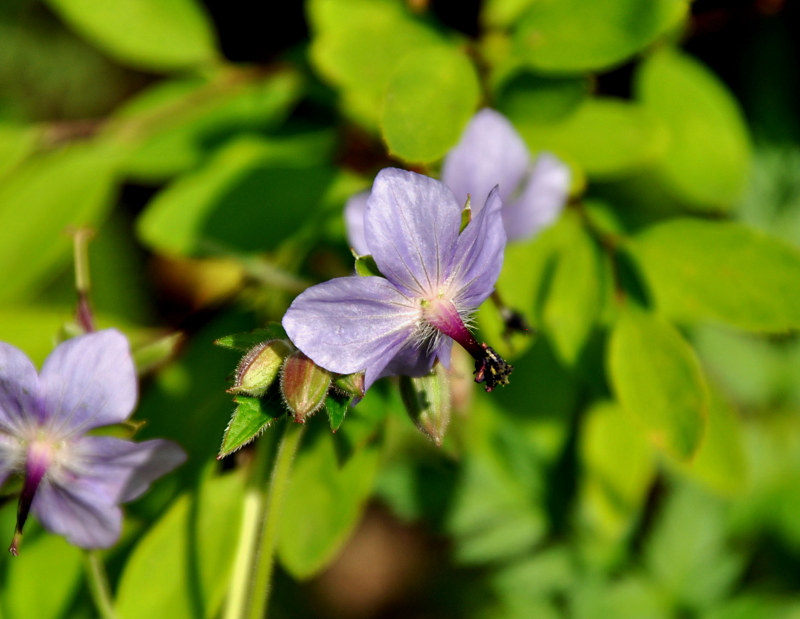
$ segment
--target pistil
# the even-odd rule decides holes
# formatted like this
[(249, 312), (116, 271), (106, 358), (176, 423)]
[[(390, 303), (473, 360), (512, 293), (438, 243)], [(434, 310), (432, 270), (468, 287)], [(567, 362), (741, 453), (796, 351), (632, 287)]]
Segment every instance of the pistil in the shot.
[(514, 367), (505, 361), (500, 355), (485, 343), (479, 343), (464, 323), (452, 302), (443, 298), (438, 298), (424, 303), (424, 318), (431, 325), (461, 345), (475, 360), (475, 383), (485, 383), (485, 391), (490, 392), (498, 385), (504, 386), (509, 383), (509, 377)]

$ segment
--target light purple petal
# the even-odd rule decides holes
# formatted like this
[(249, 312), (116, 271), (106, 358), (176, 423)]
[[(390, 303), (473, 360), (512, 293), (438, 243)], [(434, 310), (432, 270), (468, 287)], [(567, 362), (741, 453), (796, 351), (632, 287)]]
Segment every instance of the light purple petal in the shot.
[(403, 295), (388, 281), (380, 277), (358, 277), (354, 276), (334, 279), (309, 288), (296, 298), (284, 316), (282, 323), (289, 337), (300, 350), (320, 366), (334, 372), (345, 374), (366, 370), (365, 383), (367, 388), (380, 376), (382, 371), (413, 335), (419, 310), (410, 299)]
[(520, 197), (512, 204), (507, 205), (503, 210), (504, 224), (509, 240), (523, 239), (531, 237), (556, 220), (563, 208), (568, 196), (570, 181), (570, 168), (551, 153), (542, 153), (536, 160), (534, 167)]
[(150, 440), (139, 443), (111, 437), (98, 437), (90, 436), (75, 441), (72, 446), (71, 458), (66, 468), (73, 474), (82, 478), (85, 484), (90, 485), (104, 502), (111, 501), (117, 503), (131, 501), (144, 493), (153, 481), (174, 469), (185, 461), (186, 456), (183, 450), (175, 443), (161, 439)]
[(502, 268), (506, 237), (501, 214), (502, 204), (496, 187), (489, 195), (484, 207), (459, 236), (456, 248), (456, 258), (450, 274), (450, 280), (457, 291), (453, 302), (460, 309), (474, 309), (490, 296)]
[(122, 516), (120, 508), (112, 502), (105, 500), (105, 495), (99, 495), (91, 484), (79, 478), (66, 486), (56, 484), (46, 478), (40, 484), (33, 502), (32, 509), (43, 526), (50, 531), (66, 537), (69, 542), (82, 548), (105, 548), (113, 545), (119, 537), (121, 528)]
[(26, 428), (42, 420), (42, 404), (40, 398), (40, 386), (36, 368), (22, 351), (7, 343), (0, 342), (0, 431), (19, 437)]
[(367, 243), (381, 273), (408, 296), (423, 297), (436, 292), (452, 259), (454, 245), (458, 236), (462, 210), (452, 193), (443, 183), (422, 175), (393, 168), (381, 170), (376, 178), (367, 205), (365, 224)]
[(366, 242), (364, 224), (364, 216), (366, 211), (367, 201), (370, 194), (368, 189), (351, 197), (347, 202), (345, 206), (344, 213), (347, 235), (350, 245), (359, 256), (368, 254), (369, 250)]
[(40, 376), (46, 416), (52, 429), (64, 436), (80, 434), (92, 428), (121, 422), (127, 418), (134, 408), (137, 396), (137, 378), (127, 339), (117, 330), (110, 329), (73, 338), (58, 346), (44, 362)]
[(443, 164), (442, 180), (454, 193), (459, 204), (463, 207), (469, 194), (474, 212), (479, 212), (491, 190), (499, 184), (501, 199), (505, 202), (518, 188), (530, 163), (530, 155), (525, 143), (509, 121), (499, 112), (486, 108), (476, 113), (466, 128), (458, 145), (449, 152)]
[(389, 363), (383, 370), (378, 378), (385, 376), (397, 376), (401, 375), (410, 376), (421, 376), (427, 374), (431, 369), (436, 358), (436, 351), (428, 351), (426, 342), (421, 343), (422, 348), (420, 348), (420, 343), (410, 340), (400, 349)]

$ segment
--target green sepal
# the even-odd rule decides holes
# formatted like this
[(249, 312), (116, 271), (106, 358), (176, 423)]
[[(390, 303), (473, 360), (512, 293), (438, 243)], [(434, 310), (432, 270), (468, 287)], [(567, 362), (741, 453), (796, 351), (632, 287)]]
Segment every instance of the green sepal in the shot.
[(285, 415), (285, 411), (280, 405), (262, 398), (238, 395), (233, 398), (237, 406), (226, 429), (217, 459), (221, 459), (234, 452), (250, 442), (275, 422), (279, 418)]
[(332, 433), (334, 433), (341, 427), (354, 396), (341, 394), (332, 390), (328, 394), (325, 401), (325, 405)]
[(228, 349), (248, 352), (257, 345), (267, 340), (280, 339), (287, 339), (287, 335), (280, 324), (276, 322), (270, 322), (263, 328), (248, 332), (233, 334), (221, 337), (214, 341), (215, 345)]
[(374, 259), (371, 255), (366, 255), (362, 256), (357, 256), (355, 260), (355, 267), (356, 273), (360, 276), (376, 276), (383, 277)]
[(462, 209), (461, 223), (460, 227), (459, 234), (463, 232), (472, 219), (471, 196), (468, 194), (467, 200), (463, 210)]

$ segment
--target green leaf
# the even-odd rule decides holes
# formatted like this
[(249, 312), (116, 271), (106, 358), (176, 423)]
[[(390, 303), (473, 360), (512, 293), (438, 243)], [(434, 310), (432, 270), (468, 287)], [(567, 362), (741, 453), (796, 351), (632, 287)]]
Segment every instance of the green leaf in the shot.
[(4, 274), (0, 297), (1, 302), (23, 298), (42, 285), (59, 267), (63, 267), (71, 255), (72, 239), (64, 232), (71, 226), (98, 225), (110, 206), (113, 189), (115, 154), (91, 144), (81, 144), (27, 159), (6, 176), (0, 186), (0, 269)]
[(455, 558), (459, 563), (474, 564), (494, 561), (520, 555), (529, 550), (544, 536), (546, 529), (546, 517), (538, 502), (531, 499), (531, 489), (525, 487), (525, 480), (516, 479), (513, 470), (491, 455), (475, 453), (463, 463), (459, 484), (455, 491), (448, 515), (447, 530), (456, 540)]
[(644, 549), (644, 558), (649, 571), (675, 607), (691, 609), (698, 614), (704, 609), (710, 608), (729, 596), (737, 582), (747, 557), (744, 553), (732, 551), (726, 539), (726, 511), (723, 503), (695, 486), (685, 485), (677, 488), (667, 498)]
[(276, 247), (297, 232), (320, 206), (335, 177), (333, 169), (310, 162), (301, 164), (284, 160), (284, 152), (280, 145), (251, 138), (242, 138), (221, 149), (205, 166), (193, 173), (186, 174), (155, 197), (137, 222), (138, 233), (143, 241), (152, 248), (168, 253), (199, 254), (233, 248), (243, 251), (262, 251)]
[(435, 31), (413, 17), (402, 4), (393, 0), (373, 0), (367, 1), (330, 0), (321, 2), (312, 2), (309, 9), (315, 29), (310, 51), (311, 61), (322, 76), (343, 91), (345, 110), (360, 122), (371, 128), (377, 128), (386, 89), (398, 64), (408, 53), (441, 43), (442, 39)]
[[(33, 617), (40, 619), (56, 619), (68, 616), (70, 606), (76, 594), (83, 573), (84, 551), (71, 545), (58, 535), (43, 534), (33, 539), (25, 539), (22, 544), (19, 556), (7, 561), (7, 575), (3, 593), (4, 610), (8, 611), (7, 619), (25, 619)], [(45, 592), (42, 587), (42, 566), (47, 566), (47, 585)]]
[(556, 350), (562, 360), (572, 365), (577, 359), (590, 333), (598, 314), (601, 303), (602, 277), (600, 258), (596, 245), (584, 229), (577, 214), (567, 213), (564, 217), (564, 223), (561, 227), (562, 239), (562, 249), (557, 260), (543, 310), (543, 325), (550, 335)]
[(728, 210), (742, 195), (749, 176), (750, 150), (748, 134), (744, 118), (734, 98), (721, 81), (703, 65), (689, 56), (674, 50), (663, 50), (650, 56), (641, 66), (636, 76), (635, 87), (637, 98), (662, 119), (669, 130), (670, 136), (666, 151), (655, 169), (656, 177), (679, 198), (694, 207), (705, 210)]
[(325, 403), (327, 413), (331, 429), (335, 433), (341, 427), (353, 398), (351, 395), (346, 396), (337, 394), (330, 391), (326, 398)]
[(692, 349), (676, 329), (662, 318), (628, 306), (621, 312), (612, 332), (607, 361), (608, 372), (616, 395), (623, 408), (643, 427), (651, 441), (660, 449), (680, 460), (685, 461), (695, 454), (700, 444), (706, 423), (709, 396), (700, 365)]
[(557, 122), (535, 122), (522, 110), (516, 111), (512, 109), (510, 118), (533, 152), (547, 149), (571, 164), (575, 164), (590, 176), (606, 179), (627, 175), (641, 169), (662, 157), (667, 144), (668, 135), (661, 120), (642, 105), (612, 98), (594, 97), (587, 99), (571, 114)]
[(213, 617), (217, 616), (227, 590), (235, 552), (235, 537), (241, 515), (244, 486), (243, 477), (237, 473), (207, 479), (200, 488), (199, 494), (185, 494), (175, 501), (166, 513), (152, 526), (130, 554), (121, 574), (116, 600), (116, 611), (121, 619), (164, 616), (179, 617)]
[(391, 154), (410, 162), (428, 163), (443, 157), (451, 147), (457, 143), (463, 129), (477, 108), (480, 97), (480, 86), (475, 68), (469, 58), (460, 49), (441, 46), (434, 48), (422, 49), (407, 55), (398, 65), (387, 87), (381, 119), (382, 134)]
[(720, 495), (731, 496), (740, 494), (748, 487), (748, 463), (745, 455), (741, 424), (736, 412), (717, 389), (711, 388), (707, 430), (701, 446), (691, 462), (679, 465), (679, 470), (689, 477), (700, 482)]
[(18, 126), (0, 122), (0, 178), (35, 150), (40, 134), (40, 130), (32, 126)]
[(600, 541), (616, 540), (630, 531), (637, 515), (643, 509), (647, 491), (654, 478), (656, 471), (653, 452), (641, 430), (630, 421), (630, 416), (615, 403), (601, 402), (591, 407), (584, 420), (579, 441), (579, 451), (584, 473), (581, 479), (580, 506), (581, 519), (589, 526), (590, 545)]
[(516, 52), (531, 66), (539, 70), (558, 73), (594, 71), (608, 69), (625, 61), (680, 24), (688, 12), (688, 2), (684, 0), (653, 0), (643, 3), (638, 0), (546, 0), (533, 3), (519, 21), (514, 34)]
[(223, 348), (245, 352), (247, 352), (257, 345), (265, 341), (276, 339), (287, 339), (287, 336), (280, 323), (272, 322), (267, 324), (264, 328), (257, 329), (249, 332), (233, 334), (221, 337), (214, 341), (214, 344)]
[(677, 321), (692, 322), (710, 320), (753, 331), (781, 332), (800, 328), (800, 251), (760, 232), (733, 222), (711, 222), (688, 219), (677, 219), (647, 228), (631, 240), (628, 249), (645, 278), (659, 312)]
[(298, 453), (288, 488), (280, 524), (278, 543), (278, 556), (283, 566), (295, 579), (306, 579), (323, 569), (338, 553), (355, 527), (371, 491), (378, 464), (379, 451), (374, 444), (358, 450), (340, 467), (334, 442), (339, 436), (322, 434), (309, 448)]
[[(541, 324), (541, 318), (537, 311), (540, 299), (549, 285), (560, 248), (560, 222), (540, 233), (536, 238), (507, 245), (505, 250), (503, 268), (495, 288), (505, 305), (510, 308), (521, 313), (528, 324), (535, 328)], [(504, 357), (514, 358), (525, 352), (534, 343), (534, 333), (513, 335), (508, 342), (504, 336), (504, 324), (499, 310), (492, 301), (487, 301), (478, 309), (478, 320), (482, 337)]]
[(372, 255), (366, 255), (362, 256), (358, 256), (355, 260), (355, 271), (360, 276), (374, 276), (383, 277)]
[(120, 62), (139, 69), (166, 71), (186, 68), (215, 61), (218, 57), (212, 24), (196, 0), (116, 0), (112, 4), (101, 0), (47, 0), (50, 7), (85, 38)]
[[(126, 150), (123, 166), (124, 171), (137, 179), (148, 181), (162, 181), (196, 167), (216, 149), (241, 133), (255, 133), (273, 130), (281, 125), (303, 91), (303, 83), (296, 71), (282, 70), (263, 77), (240, 71), (217, 72), (212, 79), (184, 78), (160, 82), (145, 90), (117, 111), (107, 130), (108, 136), (121, 142)], [(300, 157), (326, 151), (325, 145), (319, 142), (312, 145)], [(296, 150), (296, 142), (274, 142), (287, 151)]]
[(497, 97), (497, 109), (510, 118), (521, 119), (531, 123), (553, 123), (566, 118), (573, 113), (586, 98), (590, 87), (590, 82), (585, 78), (548, 78), (528, 73), (519, 73), (504, 83)]
[(588, 578), (575, 591), (569, 602), (570, 612), (569, 616), (575, 619), (594, 619), (598, 617), (613, 617), (617, 619), (639, 619), (643, 617), (650, 619), (670, 619), (675, 614), (665, 607), (662, 593), (653, 581), (633, 572), (614, 579)]
[(515, 24), (516, 22), (525, 11), (535, 0), (486, 0), (483, 4), (481, 16), (481, 21), (490, 26), (495, 27), (509, 27)]
[(248, 396), (238, 395), (234, 397), (237, 407), (226, 429), (220, 449), (218, 459), (224, 458), (250, 442), (280, 418), (286, 416), (286, 410), (279, 404), (268, 402), (264, 399)]

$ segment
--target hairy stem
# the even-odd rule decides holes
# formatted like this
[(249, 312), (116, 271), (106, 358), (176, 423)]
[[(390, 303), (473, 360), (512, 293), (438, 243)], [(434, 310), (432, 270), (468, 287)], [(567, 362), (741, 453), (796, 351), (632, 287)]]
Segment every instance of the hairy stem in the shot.
[(224, 619), (239, 619), (247, 616), (247, 608), (252, 596), (253, 573), (255, 564), (255, 557), (262, 525), (262, 514), (266, 497), (265, 487), (267, 478), (266, 472), (274, 450), (274, 441), (263, 436), (254, 446), (254, 456), (250, 464), (243, 509), (241, 526), (232, 575), (224, 615)]
[(113, 607), (113, 601), (107, 576), (104, 565), (97, 551), (87, 551), (85, 554), (87, 577), (90, 593), (96, 608), (98, 615), (102, 619), (117, 619), (116, 613)]
[(299, 445), (305, 426), (287, 421), (285, 430), (274, 455), (270, 480), (266, 479), (267, 464), (272, 456), (273, 448), (271, 442), (262, 438), (258, 443), (246, 492), (242, 524), (229, 594), (224, 615), (225, 619), (261, 619), (266, 618), (277, 534), (285, 492), (294, 456)]

